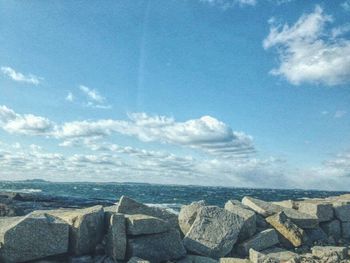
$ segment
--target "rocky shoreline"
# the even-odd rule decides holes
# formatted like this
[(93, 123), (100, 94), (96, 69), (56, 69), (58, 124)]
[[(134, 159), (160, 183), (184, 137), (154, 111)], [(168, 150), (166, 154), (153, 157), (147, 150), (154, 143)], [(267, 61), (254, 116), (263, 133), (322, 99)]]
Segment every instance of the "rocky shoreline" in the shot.
[(68, 200), (44, 198), (33, 200), (33, 196), (13, 193), (2, 193), (0, 197), (0, 262), (7, 263), (19, 262), (46, 263), (66, 262), (73, 263), (105, 263), (122, 262), (139, 263), (156, 262), (207, 263), (269, 263), (286, 262), (293, 263), (322, 262), (326, 263), (350, 262), (348, 249), (350, 241), (350, 194), (321, 199), (287, 200), (279, 202), (268, 202), (247, 196), (240, 200), (228, 200), (224, 208), (206, 205), (204, 201), (195, 202), (182, 207), (178, 215), (157, 207), (151, 207), (124, 196), (115, 204), (103, 201), (86, 202), (81, 200), (81, 208), (69, 204)]

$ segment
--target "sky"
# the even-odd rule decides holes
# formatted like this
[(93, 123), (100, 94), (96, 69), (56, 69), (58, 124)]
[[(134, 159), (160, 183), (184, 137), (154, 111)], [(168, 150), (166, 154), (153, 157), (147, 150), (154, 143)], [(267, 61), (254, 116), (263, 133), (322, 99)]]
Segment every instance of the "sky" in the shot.
[(38, 178), (53, 181), (131, 182), (247, 187), (349, 190), (350, 174), (350, 0), (315, 1), (289, 0), (175, 0), (96, 1), (12, 1), (0, 0), (0, 180), (18, 180)]

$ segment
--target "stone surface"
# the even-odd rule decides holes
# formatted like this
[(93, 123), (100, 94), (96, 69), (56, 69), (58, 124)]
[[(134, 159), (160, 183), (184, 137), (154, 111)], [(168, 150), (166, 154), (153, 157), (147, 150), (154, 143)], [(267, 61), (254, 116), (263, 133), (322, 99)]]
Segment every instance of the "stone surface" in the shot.
[(346, 202), (337, 202), (333, 203), (334, 213), (335, 211), (335, 217), (341, 221), (344, 222), (350, 222), (350, 203)]
[(172, 229), (170, 231), (158, 234), (140, 236), (128, 239), (127, 252), (128, 256), (133, 257), (137, 257), (154, 262), (159, 262), (177, 259), (184, 257), (186, 255), (186, 251), (184, 247), (178, 230)]
[(69, 227), (67, 223), (56, 217), (40, 211), (37, 211), (23, 217), (4, 218), (0, 219), (0, 241), (1, 245), (0, 256), (0, 262), (22, 262), (65, 253), (68, 251), (69, 231)]
[(247, 206), (248, 206), (257, 213), (265, 217), (270, 216), (282, 211), (297, 225), (302, 228), (316, 228), (318, 225), (318, 219), (315, 217), (308, 214), (303, 213), (296, 210), (280, 206), (272, 203), (246, 196), (242, 199), (242, 203)]
[(188, 232), (193, 223), (196, 218), (198, 210), (205, 205), (205, 202), (202, 200), (203, 201), (193, 202), (189, 205), (182, 206), (178, 216), (178, 223), (181, 230), (184, 235), (186, 235)]
[(343, 259), (347, 257), (347, 255), (348, 251), (346, 247), (325, 246), (324, 246), (315, 246), (311, 248), (312, 253), (315, 257), (320, 258), (327, 257), (333, 254), (337, 254), (339, 258)]
[(218, 263), (218, 261), (214, 259), (208, 257), (193, 255), (187, 255), (186, 257), (176, 262), (179, 263)]
[(190, 230), (186, 235), (183, 242), (187, 250), (197, 254), (214, 258), (218, 258), (226, 256), (232, 249), (238, 238), (238, 235), (244, 223), (244, 219), (236, 214), (215, 206), (205, 206), (200, 209), (194, 222)]
[(305, 235), (304, 230), (300, 228), (296, 225), (288, 218), (284, 212), (281, 212), (267, 218), (266, 219), (267, 222), (271, 225), (284, 237), (289, 241), (296, 247), (298, 247), (302, 245), (304, 241), (305, 237)]
[(264, 254), (260, 252), (253, 249), (250, 249), (249, 252), (249, 259), (251, 263), (282, 263), (276, 259), (270, 258)]
[(317, 241), (320, 242), (325, 242), (329, 239), (328, 238), (327, 234), (322, 230), (323, 229), (319, 227), (314, 229), (309, 229), (305, 230), (306, 235), (310, 244), (312, 244)]
[(224, 258), (220, 258), (219, 263), (249, 263), (251, 262), (247, 259), (235, 258), (231, 257), (228, 257)]
[(248, 255), (251, 248), (257, 251), (265, 250), (266, 249), (275, 245), (279, 243), (278, 236), (276, 230), (272, 229), (267, 229), (255, 235), (251, 238), (238, 245), (236, 250), (238, 254), (244, 256)]
[(297, 207), (297, 205), (295, 201), (291, 200), (284, 200), (282, 201), (272, 202), (273, 204), (281, 206), (287, 208), (291, 208), (296, 209)]
[(249, 238), (255, 234), (256, 230), (256, 216), (255, 212), (244, 208), (244, 206), (240, 204), (237, 204), (236, 200), (228, 200), (230, 201), (226, 202), (225, 207), (226, 210), (236, 214), (244, 219), (244, 222), (241, 230), (238, 237), (238, 241), (243, 241)]
[(126, 224), (124, 215), (122, 214), (110, 212), (105, 212), (105, 224), (106, 228), (105, 245), (106, 254), (116, 261), (119, 260), (124, 260), (126, 252), (127, 239), (126, 234)]
[(317, 217), (319, 222), (324, 222), (332, 220), (334, 216), (333, 208), (331, 203), (325, 203), (324, 201), (312, 200), (307, 200), (305, 201), (299, 202), (298, 211)]
[(70, 257), (68, 261), (70, 263), (95, 263), (93, 257), (89, 255), (85, 255), (85, 256), (74, 257)]
[(350, 239), (350, 222), (341, 222), (342, 237), (346, 239)]
[(320, 225), (321, 227), (328, 236), (332, 237), (336, 240), (338, 240), (341, 236), (341, 228), (339, 220), (333, 220), (333, 221), (321, 223)]
[(128, 263), (150, 263), (150, 261), (146, 260), (136, 257), (133, 257), (129, 259)]
[(51, 214), (60, 218), (68, 223), (70, 227), (69, 234), (70, 238), (69, 243), (69, 249), (72, 254), (77, 255), (82, 255), (94, 252), (96, 247), (102, 240), (104, 233), (104, 211), (101, 205), (91, 207), (82, 209), (66, 209), (49, 211), (47, 212)]
[(268, 258), (278, 260), (278, 262), (286, 262), (286, 261), (294, 259), (298, 257), (298, 254), (282, 248), (275, 247), (259, 252), (261, 253), (268, 257)]
[(134, 215), (126, 215), (127, 230), (127, 234), (132, 235), (154, 234), (159, 233), (165, 232), (169, 230), (170, 230), (171, 226), (169, 223), (161, 219), (155, 217), (144, 215), (136, 214)]
[(177, 215), (167, 211), (168, 210), (156, 207), (152, 207), (145, 205), (125, 196), (122, 196), (117, 205), (116, 213), (117, 211), (117, 213), (130, 214), (128, 215), (136, 214), (140, 214), (147, 215), (159, 218), (169, 222), (172, 227), (177, 227), (178, 225), (178, 219)]

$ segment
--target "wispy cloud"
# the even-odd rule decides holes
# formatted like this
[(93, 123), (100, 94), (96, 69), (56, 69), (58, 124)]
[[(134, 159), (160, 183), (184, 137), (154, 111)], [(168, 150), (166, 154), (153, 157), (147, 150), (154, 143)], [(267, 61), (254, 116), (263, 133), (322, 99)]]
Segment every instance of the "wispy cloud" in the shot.
[(208, 4), (214, 6), (216, 6), (225, 10), (237, 6), (242, 6), (240, 7), (247, 6), (252, 6), (256, 5), (257, 1), (255, 0), (200, 0), (200, 2)]
[(270, 71), (274, 75), (282, 75), (292, 84), (297, 85), (303, 82), (316, 83), (322, 83), (326, 85), (336, 85), (343, 84), (350, 81), (350, 42), (343, 34), (346, 27), (340, 28), (334, 28), (330, 31), (326, 30), (326, 25), (331, 23), (334, 20), (332, 16), (325, 14), (320, 6), (316, 6), (315, 10), (311, 13), (302, 15), (295, 24), (291, 26), (272, 23), (269, 34), (263, 42), (264, 49), (275, 47), (278, 51), (280, 63), (279, 67)]
[(74, 100), (74, 96), (72, 92), (68, 92), (68, 93), (65, 99), (66, 101), (73, 102)]
[(337, 110), (334, 115), (334, 118), (341, 118), (345, 116), (347, 112), (348, 111), (342, 110)]
[(85, 105), (89, 107), (97, 108), (102, 109), (110, 109), (111, 107), (111, 105), (107, 104), (107, 102), (106, 98), (99, 93), (96, 89), (92, 89), (84, 85), (80, 85), (79, 88), (82, 93), (87, 97), (88, 101)]
[(18, 72), (16, 72), (13, 68), (5, 66), (2, 66), (1, 69), (2, 73), (7, 76), (13, 80), (17, 82), (20, 82), (27, 83), (35, 85), (39, 85), (43, 78), (36, 76), (32, 74), (28, 74), (26, 75), (22, 73)]
[(341, 5), (341, 6), (345, 11), (349, 12), (350, 10), (350, 0), (348, 0), (344, 1)]

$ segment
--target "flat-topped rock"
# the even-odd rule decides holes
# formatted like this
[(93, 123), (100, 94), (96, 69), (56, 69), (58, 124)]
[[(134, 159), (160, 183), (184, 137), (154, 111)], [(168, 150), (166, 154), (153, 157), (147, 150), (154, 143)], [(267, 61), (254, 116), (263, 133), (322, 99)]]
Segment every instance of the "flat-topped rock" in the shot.
[(198, 212), (201, 207), (205, 206), (205, 202), (202, 200), (203, 201), (193, 202), (189, 205), (186, 205), (182, 206), (178, 216), (178, 223), (181, 230), (184, 235), (186, 235), (190, 229), (193, 223), (196, 218)]
[(302, 245), (305, 239), (305, 235), (304, 230), (300, 228), (291, 221), (286, 215), (283, 211), (278, 213), (267, 218), (266, 217), (266, 221), (276, 229), (279, 233), (296, 247), (298, 247)]
[(230, 257), (226, 257), (224, 258), (220, 258), (219, 263), (249, 263), (251, 262), (247, 259), (245, 259)]
[(281, 206), (287, 208), (297, 209), (298, 207), (298, 203), (296, 201), (290, 200), (284, 200), (282, 201), (278, 201), (272, 202), (273, 204)]
[(336, 241), (337, 240), (341, 237), (341, 228), (340, 221), (338, 220), (333, 220), (333, 221), (321, 223), (320, 225), (321, 227), (324, 231), (329, 237), (333, 237)]
[(322, 258), (331, 256), (333, 254), (337, 254), (340, 259), (344, 259), (347, 257), (348, 249), (345, 247), (327, 246), (315, 246), (311, 248), (311, 250), (313, 255), (318, 258)]
[(318, 225), (318, 219), (314, 216), (300, 212), (294, 209), (284, 207), (271, 203), (261, 200), (250, 197), (245, 197), (241, 200), (243, 204), (248, 206), (257, 213), (265, 217), (273, 215), (282, 211), (297, 225), (302, 228), (308, 229), (311, 228), (316, 228)]
[(248, 209), (245, 209), (243, 205), (238, 204), (233, 200), (229, 200), (225, 205), (225, 209), (230, 212), (234, 213), (243, 218), (244, 222), (241, 230), (238, 237), (238, 241), (243, 241), (249, 238), (255, 234), (256, 230), (256, 216), (255, 212)]
[(200, 209), (195, 220), (192, 225), (189, 232), (186, 235), (183, 241), (187, 250), (197, 254), (214, 258), (218, 258), (226, 256), (232, 249), (238, 238), (238, 235), (242, 228), (244, 221), (242, 217), (226, 210), (215, 206), (205, 206)]
[(266, 256), (271, 259), (278, 260), (278, 262), (285, 262), (289, 261), (298, 257), (298, 254), (288, 250), (282, 248), (276, 247), (265, 250), (259, 252), (263, 254)]
[(107, 229), (105, 239), (105, 248), (106, 254), (110, 257), (115, 261), (120, 260), (124, 260), (125, 258), (127, 242), (126, 229), (126, 223), (125, 216), (122, 214), (111, 212), (105, 212), (105, 225)]
[(131, 215), (134, 214), (141, 214), (156, 217), (164, 220), (168, 222), (169, 222), (172, 227), (176, 227), (178, 224), (178, 220), (177, 215), (169, 212), (165, 209), (160, 208), (156, 207), (151, 207), (138, 202), (128, 197), (124, 196), (122, 196), (117, 205), (117, 207), (116, 212), (119, 213)]
[(299, 201), (298, 211), (302, 212), (306, 214), (309, 214), (317, 218), (319, 222), (324, 222), (332, 220), (334, 216), (333, 207), (331, 203), (325, 203), (324, 201), (314, 200), (310, 199), (312, 200), (307, 200), (300, 202)]
[(88, 254), (94, 252), (96, 245), (101, 242), (104, 234), (104, 211), (101, 205), (91, 207), (82, 209), (71, 209), (55, 210), (51, 210), (46, 212), (57, 217), (63, 220), (69, 224), (69, 251), (75, 255), (83, 255)]
[(153, 234), (165, 232), (169, 230), (170, 230), (171, 226), (167, 221), (162, 220), (162, 219), (151, 216), (138, 214), (134, 214), (136, 215), (126, 215), (127, 233), (130, 235), (134, 235)]
[(21, 262), (38, 259), (54, 255), (62, 254), (68, 252), (69, 232), (69, 226), (65, 221), (41, 211), (37, 211), (23, 217), (3, 218), (0, 219), (0, 240), (1, 244), (0, 257), (0, 262), (8, 263), (17, 262)]
[(339, 202), (334, 202), (333, 205), (335, 216), (337, 219), (343, 222), (350, 222), (350, 202), (341, 202), (337, 201)]
[(183, 245), (180, 235), (179, 231), (175, 229), (171, 229), (170, 231), (158, 234), (138, 236), (128, 239), (127, 254), (131, 257), (138, 257), (155, 263), (160, 262), (182, 258), (186, 255), (186, 251)]
[(187, 255), (186, 257), (176, 262), (179, 263), (218, 263), (218, 261), (214, 259), (207, 257), (195, 255)]
[(249, 252), (249, 259), (251, 263), (281, 263), (280, 261), (276, 259), (270, 258), (266, 255), (260, 252), (253, 249), (250, 249)]
[(132, 259), (131, 257), (127, 263), (150, 263), (150, 261), (146, 260), (136, 257), (132, 257)]
[(251, 248), (257, 251), (261, 251), (273, 246), (279, 243), (278, 237), (277, 233), (275, 229), (268, 229), (258, 233), (248, 240), (245, 241), (238, 245), (236, 249), (238, 254), (244, 256), (248, 255)]

